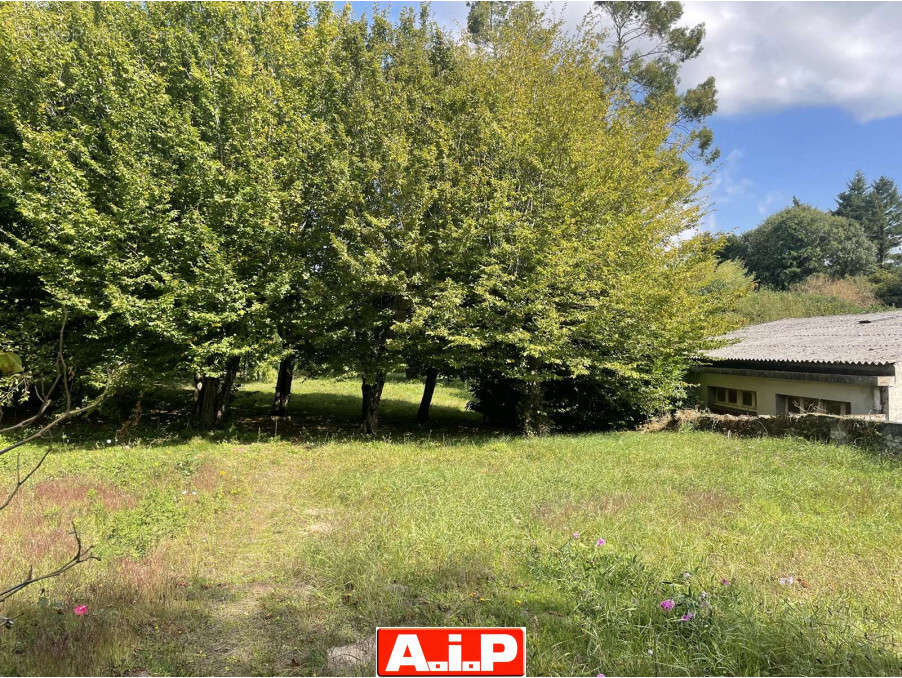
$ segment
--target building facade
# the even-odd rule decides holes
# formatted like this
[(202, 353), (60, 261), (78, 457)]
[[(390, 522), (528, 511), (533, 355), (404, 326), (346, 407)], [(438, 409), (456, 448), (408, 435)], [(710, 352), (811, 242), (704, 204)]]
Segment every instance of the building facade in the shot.
[(799, 414), (811, 412), (902, 421), (902, 371), (902, 310), (884, 313), (863, 314), (782, 320), (744, 328), (723, 337), (730, 343), (707, 353), (708, 362), (697, 367), (689, 377), (698, 385), (700, 399), (707, 408), (720, 413), (761, 415)]

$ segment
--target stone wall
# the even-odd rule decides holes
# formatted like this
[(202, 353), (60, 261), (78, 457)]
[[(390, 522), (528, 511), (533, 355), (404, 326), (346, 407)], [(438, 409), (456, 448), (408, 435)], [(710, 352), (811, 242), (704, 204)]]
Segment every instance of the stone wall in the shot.
[(669, 430), (686, 429), (710, 431), (747, 437), (776, 436), (796, 436), (815, 441), (855, 445), (902, 455), (902, 423), (826, 415), (770, 416), (743, 416), (721, 415), (695, 410), (682, 410), (649, 425), (646, 430)]

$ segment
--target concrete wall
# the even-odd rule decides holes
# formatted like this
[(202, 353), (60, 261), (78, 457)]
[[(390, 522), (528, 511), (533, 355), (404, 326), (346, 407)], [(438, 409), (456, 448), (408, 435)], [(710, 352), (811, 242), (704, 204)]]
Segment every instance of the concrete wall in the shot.
[[(879, 403), (879, 387), (870, 384), (834, 383), (822, 381), (810, 381), (706, 372), (701, 369), (693, 375), (701, 387), (700, 396), (707, 405), (708, 386), (747, 390), (757, 392), (757, 415), (772, 415), (783, 414), (777, 412), (777, 394), (813, 398), (818, 398), (851, 403), (851, 414), (872, 414), (876, 411), (875, 402)], [(897, 394), (891, 394), (890, 401), (892, 412), (894, 407), (898, 416), (902, 421), (902, 404)], [(889, 387), (892, 391), (898, 387)]]
[[(898, 422), (902, 422), (902, 385), (887, 386), (888, 402), (888, 408), (887, 417), (888, 421)], [(895, 363), (895, 375), (902, 375), (902, 363)], [(899, 376), (895, 377), (898, 383)]]

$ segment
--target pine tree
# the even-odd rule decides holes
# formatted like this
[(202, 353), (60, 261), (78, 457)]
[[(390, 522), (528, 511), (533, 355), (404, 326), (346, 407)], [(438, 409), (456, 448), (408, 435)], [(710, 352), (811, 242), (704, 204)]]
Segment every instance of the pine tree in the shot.
[(864, 226), (869, 217), (871, 209), (868, 203), (868, 196), (869, 190), (865, 176), (859, 169), (847, 185), (847, 189), (839, 194), (836, 199), (837, 206), (833, 213), (837, 216), (853, 219)]
[(902, 198), (894, 181), (884, 175), (872, 183), (871, 190), (873, 209), (871, 228), (878, 238), (875, 242), (878, 247), (878, 264), (883, 265), (891, 258), (893, 250), (899, 247), (902, 242)]
[(833, 214), (853, 219), (860, 224), (875, 247), (877, 264), (883, 266), (891, 256), (891, 252), (902, 243), (902, 200), (894, 181), (883, 175), (869, 186), (864, 175), (859, 169), (849, 182), (846, 190), (837, 196), (837, 207)]

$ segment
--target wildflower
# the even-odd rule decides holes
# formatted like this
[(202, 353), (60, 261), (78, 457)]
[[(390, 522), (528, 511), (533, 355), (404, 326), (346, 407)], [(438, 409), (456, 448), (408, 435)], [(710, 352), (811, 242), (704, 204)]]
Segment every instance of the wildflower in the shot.
[(607, 541), (603, 538), (599, 538), (596, 543), (596, 547), (601, 547), (605, 545)]
[(87, 612), (87, 605), (78, 605), (74, 607), (73, 611), (76, 616), (84, 616)]
[(730, 585), (730, 581), (728, 579), (724, 578), (722, 578), (720, 582), (721, 585), (724, 586), (728, 586)]
[(668, 611), (672, 610), (675, 604), (672, 599), (664, 599), (660, 604), (660, 606), (663, 610)]
[(598, 673), (596, 678), (606, 678), (605, 674), (602, 673)]
[(108, 444), (112, 444), (112, 440), (111, 439), (107, 439), (106, 442)]
[(580, 532), (577, 531), (572, 534), (573, 539), (579, 539), (580, 537)]
[(702, 591), (699, 595), (700, 600), (706, 600), (709, 596), (708, 592)]
[(648, 649), (647, 652), (647, 654), (651, 656), (652, 655), (654, 654), (653, 649)]
[(792, 586), (794, 583), (794, 578), (790, 576), (791, 577), (782, 577), (778, 579), (778, 582), (783, 586)]
[(691, 621), (694, 617), (694, 613), (690, 612), (687, 612), (681, 616), (680, 621), (685, 621), (683, 622)]
[(683, 572), (682, 575), (683, 579), (686, 580), (690, 579), (692, 575), (691, 574), (690, 572), (686, 571), (687, 572)]

